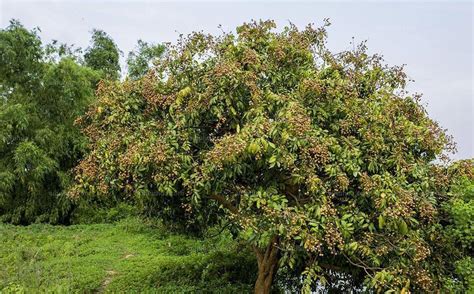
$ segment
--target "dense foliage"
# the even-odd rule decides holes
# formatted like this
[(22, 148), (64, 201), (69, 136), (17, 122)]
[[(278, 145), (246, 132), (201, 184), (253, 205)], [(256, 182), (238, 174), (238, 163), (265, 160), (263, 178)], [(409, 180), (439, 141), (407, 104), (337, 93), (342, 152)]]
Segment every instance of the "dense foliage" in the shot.
[(85, 65), (93, 69), (101, 72), (102, 76), (108, 79), (118, 79), (120, 76), (120, 66), (119, 61), (120, 55), (120, 51), (115, 43), (109, 35), (105, 32), (101, 30), (94, 29), (92, 32), (91, 46), (86, 49), (84, 56)]
[[(435, 227), (437, 239), (441, 244), (433, 249), (446, 266), (447, 270), (455, 273), (454, 278), (445, 280), (449, 290), (460, 293), (465, 292), (470, 293), (474, 291), (474, 183), (474, 159), (456, 162), (443, 171), (437, 178), (444, 182), (437, 190), (442, 201), (440, 208), (440, 224)], [(445, 276), (446, 272), (441, 272), (440, 275)]]
[[(447, 244), (439, 241), (459, 236), (461, 245), (469, 241), (470, 231), (457, 232), (459, 226), (470, 225), (457, 203), (465, 200), (452, 200), (439, 177), (444, 169), (432, 162), (452, 147), (450, 140), (420, 105), (417, 96), (410, 95), (404, 90), (407, 80), (402, 68), (385, 66), (380, 56), (368, 54), (364, 44), (351, 51), (333, 54), (325, 47), (326, 27), (300, 30), (293, 25), (275, 33), (273, 21), (247, 23), (237, 28), (237, 34), (227, 33), (216, 37), (196, 32), (166, 49), (163, 57), (147, 75), (135, 80), (101, 83), (98, 90), (98, 100), (79, 122), (90, 141), (91, 151), (77, 167), (76, 186), (69, 192), (73, 198), (88, 194), (134, 198), (152, 208), (153, 214), (176, 222), (181, 221), (197, 228), (216, 222), (229, 225), (235, 234), (252, 246), (257, 257), (259, 274), (255, 287), (256, 293), (269, 293), (276, 272), (307, 292), (323, 285), (328, 289), (349, 290), (364, 289), (425, 292), (456, 287), (465, 281), (463, 274), (452, 270), (458, 258), (450, 255)], [(446, 224), (453, 229), (449, 236), (440, 231)], [(459, 250), (459, 257), (463, 257), (469, 251)]]
[(165, 46), (158, 44), (150, 44), (142, 40), (138, 40), (137, 46), (135, 51), (130, 52), (127, 59), (128, 73), (128, 77), (132, 79), (137, 79), (142, 77), (147, 74), (149, 70), (153, 67), (153, 63), (159, 60), (159, 58), (164, 54)]
[(0, 31), (0, 220), (20, 224), (36, 222), (68, 223), (72, 206), (64, 191), (70, 180), (69, 172), (78, 162), (85, 150), (86, 144), (85, 138), (73, 124), (75, 118), (83, 113), (93, 99), (95, 85), (99, 79), (98, 73), (77, 63), (73, 56), (65, 54), (70, 51), (53, 50), (66, 47), (54, 46), (43, 47), (36, 30), (29, 31), (16, 21), (12, 21), (8, 27)]
[[(416, 96), (404, 90), (408, 81), (402, 67), (384, 65), (380, 55), (369, 55), (364, 43), (350, 51), (335, 54), (326, 49), (326, 26), (301, 30), (291, 25), (277, 32), (272, 21), (251, 22), (238, 27), (236, 33), (224, 33), (218, 37), (196, 32), (170, 46), (140, 42), (127, 59), (128, 76), (120, 82), (120, 53), (114, 41), (102, 30), (93, 30), (91, 44), (82, 57), (80, 48), (59, 43), (42, 44), (37, 29), (28, 30), (15, 20), (0, 32), (0, 221), (26, 225), (34, 222), (77, 223), (116, 222), (123, 218), (140, 214), (160, 218), (173, 232), (184, 228), (187, 233), (205, 235), (220, 225), (225, 236), (202, 241), (166, 236), (165, 232), (128, 218), (117, 225), (59, 228), (55, 244), (48, 233), (38, 231), (39, 243), (28, 237), (30, 228), (0, 227), (0, 264), (0, 287), (10, 291), (25, 291), (35, 288), (47, 291), (142, 291), (157, 288), (166, 291), (248, 291), (256, 269), (255, 293), (269, 293), (272, 287), (293, 292), (435, 292), (474, 292), (474, 160), (445, 164), (445, 153), (453, 148), (450, 138), (427, 114)], [(78, 266), (63, 276), (50, 276), (66, 263), (74, 262)], [(85, 242), (96, 229), (112, 236), (96, 242)], [(182, 285), (168, 284), (179, 271)], [(168, 248), (166, 256), (156, 255), (156, 248)], [(65, 259), (51, 263), (48, 253)], [(223, 249), (208, 250), (214, 241)], [(247, 255), (252, 248), (257, 264)], [(94, 264), (87, 272), (82, 269), (88, 262)], [(230, 241), (228, 232), (240, 242)], [(94, 265), (95, 259), (106, 260)]]

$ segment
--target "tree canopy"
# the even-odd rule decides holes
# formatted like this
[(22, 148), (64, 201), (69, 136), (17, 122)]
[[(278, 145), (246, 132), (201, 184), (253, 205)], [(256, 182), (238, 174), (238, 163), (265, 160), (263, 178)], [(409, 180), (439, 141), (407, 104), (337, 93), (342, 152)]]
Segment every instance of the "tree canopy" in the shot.
[[(326, 49), (326, 29), (309, 26), (302, 30), (291, 25), (277, 32), (272, 21), (247, 23), (237, 28), (237, 34), (225, 33), (219, 36), (194, 33), (167, 48), (162, 59), (144, 76), (130, 80), (101, 82), (97, 91), (98, 99), (79, 122), (89, 140), (91, 151), (76, 168), (76, 184), (70, 191), (70, 197), (93, 194), (105, 197), (130, 197), (149, 204), (154, 215), (200, 228), (218, 222), (229, 224), (236, 237), (247, 241), (256, 254), (259, 270), (255, 293), (269, 293), (277, 272), (290, 279), (296, 275), (296, 283), (305, 293), (323, 285), (329, 289), (375, 290), (431, 292), (437, 289), (454, 290), (465, 287), (472, 260), (464, 258), (472, 251), (472, 241), (456, 229), (468, 224), (458, 213), (467, 199), (452, 196), (442, 181), (444, 169), (432, 162), (451, 147), (450, 139), (436, 123), (427, 116), (416, 95), (409, 95), (404, 89), (408, 80), (402, 68), (386, 66), (379, 55), (369, 55), (363, 43), (353, 50), (335, 54)], [(453, 256), (448, 252), (457, 244), (465, 244)], [(450, 234), (442, 230), (451, 227)]]
[(166, 46), (159, 44), (150, 44), (142, 40), (138, 40), (137, 47), (135, 51), (130, 51), (127, 59), (128, 73), (128, 77), (134, 79), (140, 78), (147, 74), (148, 71), (153, 67), (153, 63), (157, 61), (163, 54)]
[[(85, 138), (73, 124), (74, 119), (83, 113), (93, 99), (95, 85), (99, 79), (99, 74), (91, 69), (80, 65), (71, 57), (63, 56), (56, 61), (49, 60), (49, 56), (42, 44), (36, 30), (27, 30), (18, 21), (12, 21), (8, 27), (0, 31), (0, 214), (1, 220), (19, 224), (26, 224), (34, 222), (68, 223), (71, 204), (63, 191), (70, 181), (69, 170), (75, 166), (85, 150), (86, 144)], [(47, 47), (50, 54), (54, 53), (53, 47)], [(59, 56), (65, 52), (57, 52)]]
[(86, 50), (84, 56), (85, 65), (97, 71), (101, 71), (104, 78), (111, 79), (118, 79), (120, 76), (120, 65), (119, 61), (120, 55), (120, 51), (118, 47), (111, 37), (105, 32), (101, 30), (95, 29), (92, 32), (91, 44)]

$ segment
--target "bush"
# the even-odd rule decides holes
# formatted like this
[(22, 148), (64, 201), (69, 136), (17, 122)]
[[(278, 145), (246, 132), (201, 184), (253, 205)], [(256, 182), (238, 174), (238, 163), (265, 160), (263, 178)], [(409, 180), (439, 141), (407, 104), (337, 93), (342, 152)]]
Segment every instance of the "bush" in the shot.
[(86, 224), (109, 223), (113, 223), (130, 217), (134, 217), (140, 215), (139, 209), (134, 205), (122, 202), (118, 203), (113, 206), (97, 205), (92, 205), (85, 201), (81, 201), (78, 205), (73, 214), (71, 219), (71, 223), (76, 224)]

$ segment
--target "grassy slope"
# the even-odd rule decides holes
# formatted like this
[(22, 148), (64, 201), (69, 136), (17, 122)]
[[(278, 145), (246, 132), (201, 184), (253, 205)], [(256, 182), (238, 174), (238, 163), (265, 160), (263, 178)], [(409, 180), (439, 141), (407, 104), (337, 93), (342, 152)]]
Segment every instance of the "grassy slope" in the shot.
[(242, 293), (251, 292), (251, 286), (255, 273), (254, 266), (255, 262), (247, 250), (243, 250), (227, 236), (204, 240), (200, 240), (178, 235), (173, 235), (155, 226), (141, 224), (139, 220), (130, 219), (114, 224), (81, 225), (66, 227), (36, 225), (21, 227), (0, 224), (0, 292), (5, 293), (19, 292), (92, 293), (108, 292), (199, 293)]

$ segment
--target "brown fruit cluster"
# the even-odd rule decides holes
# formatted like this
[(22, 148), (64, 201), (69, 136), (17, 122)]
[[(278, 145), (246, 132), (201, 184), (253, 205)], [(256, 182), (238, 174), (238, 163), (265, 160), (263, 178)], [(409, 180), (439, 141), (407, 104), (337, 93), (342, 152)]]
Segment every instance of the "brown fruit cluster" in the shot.
[(432, 204), (427, 201), (420, 201), (422, 202), (418, 205), (419, 209), (419, 212), (421, 217), (429, 222), (432, 222), (437, 214), (437, 210), (436, 209)]
[(230, 163), (234, 158), (240, 154), (246, 149), (247, 145), (245, 141), (239, 139), (237, 134), (228, 134), (221, 138), (216, 141), (213, 148), (206, 155), (206, 160), (215, 165), (217, 169), (222, 169), (225, 163)]
[(329, 161), (330, 157), (330, 154), (328, 149), (326, 145), (321, 144), (317, 144), (312, 146), (308, 149), (309, 154), (311, 155), (313, 160), (318, 166), (322, 166), (326, 165)]
[(384, 214), (389, 217), (396, 218), (405, 218), (413, 215), (415, 211), (414, 209), (415, 207), (414, 195), (407, 191), (399, 190), (397, 199), (395, 203), (391, 203), (385, 210)]
[(343, 249), (344, 241), (340, 232), (337, 228), (336, 225), (331, 222), (330, 223), (326, 223), (325, 231), (324, 240), (328, 248), (333, 255), (337, 254), (338, 250), (342, 250)]
[(433, 281), (428, 271), (424, 269), (420, 268), (415, 269), (411, 273), (411, 275), (415, 282), (415, 284), (427, 293), (433, 293), (434, 289), (434, 286)]
[(345, 191), (348, 189), (350, 182), (348, 177), (344, 174), (340, 174), (336, 176), (336, 178), (337, 188), (336, 186), (337, 191)]
[(323, 255), (322, 250), (322, 244), (320, 240), (316, 237), (313, 235), (308, 235), (305, 240), (303, 245), (305, 249), (309, 252), (318, 254), (319, 255)]
[(415, 254), (413, 258), (414, 261), (418, 263), (424, 260), (429, 256), (430, 256), (431, 252), (430, 248), (426, 245), (420, 242), (417, 242), (415, 246)]

